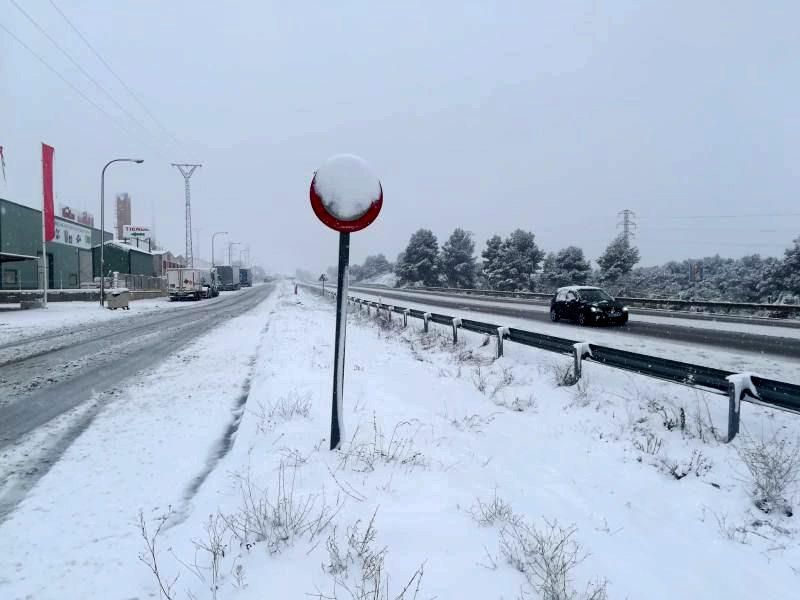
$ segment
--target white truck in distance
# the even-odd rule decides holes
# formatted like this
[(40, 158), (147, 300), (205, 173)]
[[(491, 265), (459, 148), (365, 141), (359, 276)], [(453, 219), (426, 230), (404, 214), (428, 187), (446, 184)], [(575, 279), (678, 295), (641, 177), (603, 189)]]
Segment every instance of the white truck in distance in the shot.
[(211, 270), (207, 269), (185, 268), (173, 268), (167, 270), (167, 278), (169, 298), (171, 301), (183, 299), (190, 299), (199, 300), (203, 298), (209, 298), (215, 295), (216, 284)]

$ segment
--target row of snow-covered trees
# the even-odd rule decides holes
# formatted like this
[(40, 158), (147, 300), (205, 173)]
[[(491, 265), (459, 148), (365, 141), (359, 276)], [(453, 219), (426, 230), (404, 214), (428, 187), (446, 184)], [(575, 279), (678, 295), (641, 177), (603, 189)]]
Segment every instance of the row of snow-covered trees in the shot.
[[(412, 235), (407, 247), (398, 257), (395, 269), (399, 285), (448, 286), (462, 288), (485, 287), (503, 291), (532, 290), (542, 287), (556, 287), (560, 285), (588, 283), (592, 276), (591, 265), (580, 248), (572, 246), (546, 256), (536, 243), (533, 232), (517, 229), (505, 238), (497, 235), (490, 238), (481, 254), (480, 264), (475, 256), (475, 244), (471, 233), (457, 227), (440, 249), (435, 235), (429, 229), (420, 229)], [(608, 280), (616, 280), (630, 271), (639, 259), (638, 249), (630, 246), (625, 238), (621, 236), (613, 241), (598, 261), (601, 277)]]
[[(614, 238), (596, 261), (599, 268), (594, 269), (581, 248), (574, 246), (546, 254), (537, 246), (533, 232), (517, 229), (505, 238), (496, 235), (487, 240), (479, 261), (475, 255), (475, 244), (471, 233), (457, 227), (440, 248), (436, 236), (429, 229), (420, 229), (412, 235), (406, 248), (398, 257), (394, 270), (398, 285), (443, 286), (465, 288), (477, 287), (509, 291), (550, 291), (562, 285), (588, 284), (609, 286), (616, 294), (715, 299), (751, 302), (772, 301), (785, 294), (800, 294), (800, 237), (794, 241), (794, 247), (787, 250), (783, 259), (755, 255), (737, 259), (726, 259), (716, 256), (692, 261), (672, 262), (656, 267), (634, 267), (639, 261), (639, 250), (623, 235)], [(703, 263), (703, 280), (692, 281), (689, 268), (694, 261)]]
[[(350, 264), (350, 280), (356, 282), (370, 280), (385, 274), (393, 272), (395, 266), (388, 261), (384, 254), (381, 253), (367, 256), (362, 264)], [(337, 266), (330, 266), (327, 270), (328, 279), (335, 281), (337, 277)]]

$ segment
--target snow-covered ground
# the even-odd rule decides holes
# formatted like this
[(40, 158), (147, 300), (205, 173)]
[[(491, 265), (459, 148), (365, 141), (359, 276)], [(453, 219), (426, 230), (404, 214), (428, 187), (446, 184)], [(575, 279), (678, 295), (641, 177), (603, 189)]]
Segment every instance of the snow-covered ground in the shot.
[[(170, 302), (167, 297), (131, 301), (129, 310), (112, 310), (101, 308), (98, 301), (49, 302), (46, 309), (36, 309), (22, 310), (3, 306), (0, 312), (0, 344), (54, 332), (61, 329), (113, 320), (124, 320), (135, 315), (167, 310), (182, 309), (199, 305), (195, 302)], [(201, 301), (206, 303), (218, 301), (223, 295), (237, 292), (226, 292), (220, 294), (219, 298)]]
[[(492, 314), (490, 302), (483, 310), (460, 311), (456, 309), (439, 307), (425, 303), (425, 298), (402, 300), (382, 298), (380, 293), (368, 293), (362, 290), (355, 290), (350, 295), (370, 300), (381, 301), (389, 305), (396, 304), (404, 307), (492, 322), (502, 326), (513, 327), (569, 339), (581, 339), (588, 342), (640, 353), (733, 371), (757, 373), (765, 377), (800, 384), (800, 362), (791, 359), (732, 349), (720, 349), (709, 346), (691, 345), (662, 338), (653, 338), (637, 335), (626, 335), (613, 328), (582, 328), (565, 322), (556, 323)], [(763, 327), (759, 329), (798, 333), (798, 329)], [(670, 325), (682, 325), (696, 322), (688, 320), (671, 320)], [(718, 323), (715, 325), (733, 325), (728, 323)], [(636, 314), (632, 319), (641, 318)]]
[[(568, 359), (509, 344), (504, 358), (494, 361), (492, 344), (466, 331), (454, 347), (445, 327), (424, 335), (415, 320), (407, 330), (356, 313), (349, 323), (345, 395), (345, 443), (339, 452), (328, 451), (333, 325), (333, 304), (303, 291), (298, 298), (286, 285), (270, 301), (215, 331), (121, 394), (73, 444), (0, 529), (0, 598), (159, 598), (152, 547), (160, 577), (172, 598), (441, 598), (540, 598), (531, 590), (542, 583), (535, 563), (580, 545), (566, 585), (583, 591), (588, 583), (607, 581), (608, 598), (796, 599), (800, 556), (795, 518), (776, 510), (767, 515), (753, 505), (746, 470), (737, 452), (751, 447), (745, 434), (727, 446), (717, 441), (725, 425), (725, 398), (587, 363), (580, 384), (560, 388), (555, 381)], [(767, 440), (774, 431), (793, 444), (800, 434), (800, 417), (744, 404), (743, 432)], [(390, 588), (389, 595), (357, 595), (359, 586), (377, 582)], [(223, 454), (224, 439), (241, 416), (232, 449)], [(138, 513), (142, 511), (149, 546), (141, 534)]]

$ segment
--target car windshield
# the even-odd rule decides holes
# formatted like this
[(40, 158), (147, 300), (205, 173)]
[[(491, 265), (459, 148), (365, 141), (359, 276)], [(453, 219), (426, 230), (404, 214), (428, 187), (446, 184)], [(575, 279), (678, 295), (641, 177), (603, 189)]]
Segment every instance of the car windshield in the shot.
[(578, 294), (581, 300), (591, 302), (607, 301), (611, 301), (614, 299), (607, 293), (601, 289), (587, 289), (583, 290), (579, 290)]

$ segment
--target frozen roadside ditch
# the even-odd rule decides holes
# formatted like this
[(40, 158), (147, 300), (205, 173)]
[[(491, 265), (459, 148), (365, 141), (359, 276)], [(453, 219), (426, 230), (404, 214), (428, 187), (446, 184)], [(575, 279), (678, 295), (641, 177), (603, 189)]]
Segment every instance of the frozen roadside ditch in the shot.
[[(243, 395), (247, 394), (259, 345), (269, 336), (268, 324), (277, 301), (275, 292), (254, 309), (219, 326), (170, 357), (158, 367), (126, 380), (106, 395), (94, 398), (85, 408), (36, 431), (25, 442), (0, 453), (0, 479), (3, 493), (12, 494), (32, 479), (38, 480), (0, 527), (0, 598), (105, 598), (128, 597), (120, 591), (136, 587), (124, 557), (140, 550), (134, 526), (137, 511), (142, 507), (158, 508), (157, 499), (173, 506), (177, 522), (193, 508), (193, 494), (236, 437), (234, 425), (244, 412)], [(56, 465), (45, 464), (48, 450), (69, 434), (75, 423), (98, 404), (103, 406), (85, 430), (74, 439)]]
[[(159, 595), (158, 581), (145, 562), (156, 568), (171, 598), (544, 598), (546, 585), (568, 591), (552, 598), (753, 598), (794, 598), (800, 558), (793, 507), (795, 487), (770, 492), (788, 502), (758, 503), (765, 491), (750, 480), (747, 467), (777, 449), (796, 459), (799, 418), (749, 405), (743, 408), (743, 434), (730, 446), (717, 441), (725, 420), (725, 402), (717, 397), (586, 363), (580, 385), (559, 386), (570, 359), (527, 348), (507, 347), (505, 357), (497, 361), (483, 337), (463, 332), (455, 348), (445, 327), (423, 336), (417, 323), (402, 333), (398, 326), (353, 314), (348, 334), (344, 446), (341, 452), (328, 452), (333, 324), (333, 305), (310, 294), (283, 296), (257, 360), (249, 398), (234, 446), (199, 489), (188, 517), (174, 525), (174, 494), (153, 490), (140, 505), (146, 540), (137, 536), (136, 513), (118, 514), (130, 526), (124, 548), (116, 542), (103, 563), (114, 565), (116, 586), (107, 589), (88, 578), (80, 579), (84, 597)], [(390, 593), (368, 595), (376, 585)]]

